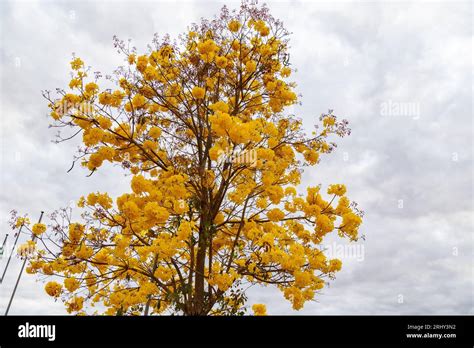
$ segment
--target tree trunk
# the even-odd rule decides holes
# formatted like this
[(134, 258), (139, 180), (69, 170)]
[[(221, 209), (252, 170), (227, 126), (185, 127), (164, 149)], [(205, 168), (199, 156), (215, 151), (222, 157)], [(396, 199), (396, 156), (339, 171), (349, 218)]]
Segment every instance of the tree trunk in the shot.
[(195, 273), (195, 291), (194, 302), (193, 315), (204, 315), (205, 313), (204, 304), (204, 294), (205, 296), (204, 287), (204, 279), (206, 251), (207, 250), (206, 241), (206, 229), (205, 227), (201, 229), (199, 236), (198, 248), (196, 260)]

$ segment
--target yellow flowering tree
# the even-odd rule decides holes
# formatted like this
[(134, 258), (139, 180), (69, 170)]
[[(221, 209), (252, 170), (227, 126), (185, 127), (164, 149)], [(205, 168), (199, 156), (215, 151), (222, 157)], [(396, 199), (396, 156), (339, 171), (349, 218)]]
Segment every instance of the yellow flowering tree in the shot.
[[(347, 197), (345, 185), (331, 185), (325, 193), (317, 186), (299, 189), (302, 166), (316, 166), (321, 154), (330, 153), (334, 146), (329, 137), (348, 135), (347, 120), (340, 121), (330, 112), (321, 116), (321, 124), (310, 137), (302, 130), (302, 121), (284, 110), (297, 102), (294, 83), (288, 80), (293, 70), (288, 60), (288, 33), (280, 22), (270, 15), (267, 8), (243, 4), (239, 10), (231, 12), (224, 7), (217, 18), (195, 24), (176, 42), (155, 38), (149, 52), (141, 55), (122, 41), (115, 39), (115, 46), (125, 56), (126, 64), (106, 79), (107, 90), (99, 87), (103, 77), (91, 73), (80, 58), (75, 57), (71, 63), (73, 77), (69, 85), (70, 91), (57, 90), (57, 96), (45, 91), (55, 126), (72, 132), (60, 140), (81, 136), (83, 145), (75, 159), (93, 174), (106, 162), (117, 164), (131, 174), (131, 190), (113, 200), (107, 193), (93, 192), (79, 199), (78, 206), (84, 210), (79, 221), (71, 221), (69, 210), (62, 209), (52, 215), (50, 226), (38, 224), (28, 227), (36, 238), (21, 249), (29, 259), (27, 272), (54, 277), (44, 288), (49, 295), (64, 300), (69, 313), (85, 313), (85, 306), (105, 308), (105, 315), (126, 315), (172, 313), (188, 315), (231, 315), (245, 313), (247, 297), (244, 290), (255, 284), (276, 286), (298, 311), (341, 269), (341, 260), (327, 258), (320, 244), (327, 234), (336, 233), (342, 238), (357, 240), (362, 214)], [(267, 313), (264, 304), (252, 304), (256, 315)], [(28, 225), (23, 218), (16, 225)]]

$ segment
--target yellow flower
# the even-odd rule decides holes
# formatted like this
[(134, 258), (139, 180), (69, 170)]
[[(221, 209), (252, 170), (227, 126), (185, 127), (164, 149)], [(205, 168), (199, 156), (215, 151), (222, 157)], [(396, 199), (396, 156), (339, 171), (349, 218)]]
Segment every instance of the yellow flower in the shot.
[(234, 40), (231, 45), (231, 46), (234, 51), (238, 51), (240, 48), (240, 44), (238, 40)]
[(74, 292), (75, 290), (79, 288), (80, 284), (78, 280), (74, 278), (66, 278), (64, 281), (64, 285), (66, 289), (70, 292)]
[(336, 120), (334, 116), (328, 116), (323, 119), (323, 124), (325, 127), (329, 127), (334, 125)]
[(82, 81), (81, 80), (77, 78), (74, 78), (70, 81), (69, 86), (72, 90), (73, 89), (77, 87), (80, 87), (82, 85)]
[(265, 27), (260, 30), (260, 34), (261, 36), (265, 36), (269, 35), (270, 31), (271, 30), (267, 27)]
[(182, 214), (188, 211), (189, 209), (189, 207), (187, 203), (183, 200), (177, 200), (173, 202), (173, 208), (174, 212), (178, 214)]
[(329, 261), (328, 271), (331, 272), (335, 272), (340, 270), (342, 266), (342, 264), (341, 260), (337, 259), (333, 259)]
[[(108, 195), (107, 193), (103, 193), (101, 194), (97, 194), (97, 203), (105, 209), (110, 209), (112, 206), (112, 200)], [(102, 149), (104, 149), (103, 147)], [(113, 152), (113, 149), (112, 150)]]
[(225, 113), (228, 113), (229, 109), (229, 108), (228, 104), (222, 101), (217, 101), (219, 102), (214, 103), (209, 106), (209, 108), (215, 112), (218, 111)]
[(111, 103), (112, 99), (112, 95), (108, 92), (103, 92), (99, 94), (99, 103), (105, 105), (109, 105)]
[(50, 281), (52, 282), (48, 282), (45, 286), (45, 290), (47, 293), (49, 295), (53, 297), (59, 297), (61, 293), (62, 289), (62, 285), (54, 281)]
[(252, 72), (256, 71), (257, 63), (253, 60), (249, 60), (245, 65), (246, 71), (249, 73), (254, 73)]
[(334, 224), (328, 216), (324, 214), (319, 214), (316, 221), (318, 230), (323, 234), (325, 234), (333, 230), (334, 228)]
[(263, 304), (254, 304), (252, 307), (252, 309), (254, 313), (254, 315), (259, 316), (263, 316), (267, 315), (266, 310), (266, 306)]
[(45, 275), (51, 275), (55, 272), (53, 272), (53, 268), (51, 264), (49, 263), (47, 263), (43, 265), (42, 270)]
[(160, 76), (157, 69), (152, 66), (148, 66), (147, 68), (146, 66), (144, 73), (143, 73), (145, 80), (150, 81), (157, 80), (161, 77)]
[(71, 68), (74, 70), (79, 70), (82, 66), (83, 68), (84, 64), (83, 61), (79, 58), (75, 58), (75, 59), (71, 61)]
[(231, 127), (233, 123), (233, 121), (231, 117), (228, 113), (220, 112), (216, 112), (215, 114), (210, 116), (209, 119), (211, 123), (211, 129), (219, 136), (223, 136), (227, 134), (227, 132)]
[(45, 225), (41, 223), (37, 223), (32, 226), (32, 231), (34, 235), (38, 236), (45, 232), (46, 230), (46, 225)]
[(154, 276), (165, 282), (170, 280), (172, 278), (173, 274), (172, 270), (170, 268), (162, 266), (159, 266), (154, 273)]
[[(70, 241), (75, 243), (79, 242), (82, 237), (84, 233), (84, 226), (80, 224), (76, 223), (73, 223), (69, 225), (69, 239), (72, 240)], [(88, 196), (88, 201), (90, 196), (91, 197), (92, 194)]]
[(295, 271), (294, 274), (295, 279), (294, 284), (296, 287), (303, 288), (309, 285), (311, 285), (310, 284), (312, 280), (311, 273), (309, 272), (299, 271)]
[(102, 141), (104, 135), (104, 131), (102, 129), (98, 128), (92, 128), (83, 133), (83, 141), (86, 146), (92, 146), (97, 144)]
[(219, 212), (214, 219), (214, 224), (218, 225), (222, 223), (223, 221), (224, 223), (225, 218), (224, 214), (221, 212)]
[(110, 119), (104, 116), (99, 116), (97, 119), (97, 120), (99, 124), (102, 129), (109, 129), (112, 125), (112, 123)]
[(220, 68), (225, 68), (227, 64), (227, 58), (219, 56), (219, 57), (216, 58), (216, 65)]
[(190, 222), (188, 221), (182, 221), (179, 227), (177, 235), (180, 240), (185, 240), (189, 239), (189, 238), (192, 233), (192, 226)]
[(290, 76), (291, 72), (291, 69), (289, 67), (285, 67), (281, 69), (280, 73), (282, 77), (286, 77)]
[(341, 196), (345, 194), (346, 193), (346, 189), (345, 185), (341, 184), (337, 184), (335, 185), (330, 185), (330, 186), (327, 191), (328, 194), (334, 194), (338, 196)]
[(208, 39), (208, 40), (198, 43), (198, 50), (202, 59), (206, 62), (209, 63), (213, 60), (219, 48), (216, 44), (212, 39)]
[(80, 311), (83, 307), (84, 298), (75, 296), (75, 297), (68, 301), (67, 304), (67, 309), (68, 313)]
[(351, 209), (349, 208), (350, 204), (350, 202), (348, 198), (343, 196), (343, 197), (340, 198), (337, 206), (335, 210), (335, 212), (336, 214), (341, 216), (346, 213), (351, 212)]
[(52, 111), (50, 115), (51, 115), (51, 116), (54, 120), (58, 120), (60, 119), (62, 115), (61, 114), (54, 111)]
[(266, 36), (270, 33), (269, 28), (268, 28), (263, 20), (257, 20), (259, 21), (255, 22), (254, 27), (260, 34), (262, 36)]
[(154, 224), (166, 222), (169, 216), (169, 212), (164, 208), (160, 206), (157, 202), (150, 202), (145, 206), (144, 211), (145, 216), (150, 220), (150, 222)]
[(285, 215), (280, 209), (276, 208), (271, 210), (267, 213), (267, 217), (268, 217), (270, 221), (275, 221), (273, 222), (280, 221), (284, 218)]
[(28, 225), (30, 222), (28, 218), (24, 217), (18, 217), (15, 223), (15, 227), (17, 228), (23, 225)]
[(318, 152), (317, 152), (313, 150), (308, 150), (304, 153), (304, 157), (307, 162), (312, 165), (316, 164), (318, 162), (319, 156)]
[(210, 159), (214, 161), (218, 160), (222, 152), (221, 148), (217, 145), (215, 145), (209, 149), (209, 155)]
[(146, 104), (146, 100), (144, 96), (140, 94), (136, 94), (132, 99), (132, 105), (136, 108), (143, 108)]
[(92, 82), (91, 82), (87, 84), (86, 83), (85, 89), (86, 93), (92, 93), (92, 94), (96, 92), (99, 88), (99, 87), (96, 83)]
[(224, 291), (225, 291), (231, 287), (235, 279), (234, 277), (235, 275), (231, 273), (225, 273), (223, 274), (216, 274), (212, 276), (209, 280), (209, 284), (212, 286), (217, 286), (219, 290)]
[(235, 20), (231, 20), (228, 24), (229, 31), (236, 32), (240, 29), (241, 25), (239, 21)]
[(269, 91), (273, 91), (275, 90), (277, 86), (276, 82), (272, 81), (268, 81), (266, 85), (266, 89)]
[(194, 88), (193, 86), (192, 93), (193, 97), (197, 99), (203, 99), (205, 95), (205, 89), (197, 86), (195, 86)]
[(86, 260), (90, 258), (93, 254), (94, 253), (93, 249), (85, 245), (80, 245), (78, 249), (75, 254), (78, 258)]
[(357, 230), (359, 226), (362, 222), (362, 219), (357, 215), (352, 212), (347, 212), (349, 213), (345, 213), (342, 217), (343, 219), (341, 227), (340, 227), (342, 231), (355, 238), (357, 235)]
[(150, 184), (148, 180), (142, 175), (137, 175), (132, 178), (131, 185), (131, 187), (134, 192), (138, 194), (149, 191), (150, 185)]
[(137, 69), (141, 72), (145, 71), (146, 68), (148, 64), (148, 58), (146, 55), (142, 55), (137, 58), (137, 64), (136, 62)]
[(161, 129), (158, 127), (153, 127), (151, 128), (150, 129), (148, 135), (154, 139), (156, 139), (160, 137), (161, 133)]

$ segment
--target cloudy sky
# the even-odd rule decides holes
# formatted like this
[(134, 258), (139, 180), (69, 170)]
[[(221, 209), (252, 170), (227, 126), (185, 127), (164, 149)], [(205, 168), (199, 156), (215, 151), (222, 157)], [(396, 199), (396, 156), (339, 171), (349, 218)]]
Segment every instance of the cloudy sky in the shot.
[[(339, 241), (329, 239), (324, 243), (335, 253), (343, 249), (343, 269), (315, 303), (307, 303), (302, 311), (294, 312), (278, 290), (270, 288), (252, 288), (249, 303), (266, 303), (269, 314), (473, 314), (473, 180), (472, 48), (473, 12), (471, 2), (443, 2), (267, 1), (273, 15), (282, 20), (291, 33), (291, 63), (299, 70), (294, 75), (303, 104), (293, 109), (309, 130), (317, 117), (329, 109), (350, 120), (352, 135), (340, 141), (337, 150), (314, 169), (305, 172), (303, 185), (347, 183), (349, 194), (366, 213), (361, 231), (367, 238), (350, 249)], [(41, 97), (40, 90), (68, 86), (70, 55), (74, 52), (96, 71), (109, 72), (124, 61), (113, 49), (112, 35), (131, 40), (142, 53), (155, 33), (176, 35), (201, 18), (214, 16), (224, 3), (198, 1), (80, 1), (2, 1), (0, 5), (0, 69), (1, 73), (0, 100), (1, 167), (0, 174), (0, 242), (9, 231), (7, 222), (11, 208), (37, 219), (41, 210), (49, 212), (70, 202), (86, 192), (107, 191), (115, 195), (128, 190), (128, 181), (118, 167), (101, 170), (88, 179), (84, 170), (77, 168), (67, 174), (77, 142), (53, 144), (54, 132), (48, 128), (47, 104)], [(43, 286), (32, 276), (24, 275), (11, 309), (10, 314), (66, 314), (62, 306), (44, 293)], [(4, 311), (20, 268), (20, 261), (15, 259), (0, 287), (0, 312)], [(239, 2), (225, 1), (230, 8), (237, 7)], [(1, 261), (1, 272), (5, 265), (5, 256)]]

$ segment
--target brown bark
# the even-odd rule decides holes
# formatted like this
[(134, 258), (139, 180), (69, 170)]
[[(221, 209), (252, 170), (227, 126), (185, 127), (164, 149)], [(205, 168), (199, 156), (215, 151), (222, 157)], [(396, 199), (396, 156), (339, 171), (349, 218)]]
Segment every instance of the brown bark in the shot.
[(193, 315), (204, 315), (204, 298), (205, 294), (204, 289), (204, 275), (205, 269), (206, 245), (204, 235), (201, 235), (199, 239), (198, 249), (197, 253), (196, 262), (195, 289), (194, 306)]

